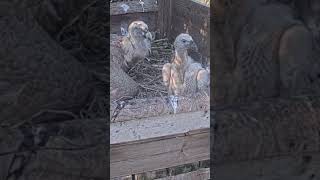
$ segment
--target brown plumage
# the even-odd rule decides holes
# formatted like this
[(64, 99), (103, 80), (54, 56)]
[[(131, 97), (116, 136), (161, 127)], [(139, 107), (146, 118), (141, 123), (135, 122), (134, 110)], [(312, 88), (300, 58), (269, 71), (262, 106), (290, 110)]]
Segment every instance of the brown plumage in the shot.
[(115, 100), (119, 99), (123, 97), (131, 97), (135, 96), (138, 92), (138, 85), (126, 72), (136, 64), (140, 61), (145, 59), (145, 57), (149, 55), (151, 48), (151, 44), (152, 36), (148, 29), (148, 25), (141, 21), (134, 21), (129, 25), (128, 32), (128, 36), (122, 37), (115, 35), (111, 35), (111, 66), (110, 70), (111, 78), (110, 84), (111, 100)]
[(175, 50), (175, 55), (171, 63), (166, 63), (163, 67), (162, 72), (164, 85), (168, 88), (169, 95), (176, 95), (191, 96), (198, 92), (201, 92), (209, 89), (209, 72), (201, 66), (201, 64), (194, 61), (188, 54), (188, 50), (197, 50), (197, 47), (193, 40), (191, 36), (183, 33), (176, 37), (174, 44)]

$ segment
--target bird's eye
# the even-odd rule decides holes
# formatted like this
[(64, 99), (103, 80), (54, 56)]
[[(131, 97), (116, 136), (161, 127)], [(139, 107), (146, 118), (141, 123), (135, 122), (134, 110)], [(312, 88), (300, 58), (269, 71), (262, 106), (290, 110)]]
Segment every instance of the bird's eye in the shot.
[(186, 40), (182, 40), (183, 43), (186, 43)]

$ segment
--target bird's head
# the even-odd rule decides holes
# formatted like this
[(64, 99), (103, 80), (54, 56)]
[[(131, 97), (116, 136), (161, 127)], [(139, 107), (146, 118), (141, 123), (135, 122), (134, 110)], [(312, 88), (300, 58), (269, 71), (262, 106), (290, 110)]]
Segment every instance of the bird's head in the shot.
[(174, 43), (174, 47), (176, 51), (180, 52), (184, 52), (190, 50), (194, 51), (198, 51), (197, 45), (196, 44), (193, 39), (189, 34), (183, 33), (179, 35), (178, 35), (175, 40)]
[(151, 41), (153, 40), (152, 34), (150, 32), (148, 28), (148, 25), (142, 21), (133, 21), (129, 26), (128, 28), (129, 36), (133, 38), (138, 40), (147, 39)]

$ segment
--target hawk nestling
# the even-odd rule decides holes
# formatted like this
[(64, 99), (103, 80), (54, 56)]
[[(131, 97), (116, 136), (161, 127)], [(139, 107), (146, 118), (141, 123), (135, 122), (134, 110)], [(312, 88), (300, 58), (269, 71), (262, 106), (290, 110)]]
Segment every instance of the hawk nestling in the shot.
[(128, 35), (123, 37), (119, 36), (111, 36), (111, 67), (110, 71), (111, 77), (110, 85), (111, 99), (118, 99), (122, 97), (130, 97), (135, 96), (138, 92), (138, 84), (126, 73), (138, 62), (145, 59), (150, 53), (151, 49), (151, 42), (153, 38), (148, 28), (147, 24), (142, 21), (135, 21), (130, 24), (128, 28)]
[(150, 32), (149, 31), (147, 24), (142, 21), (134, 21), (129, 25), (128, 30), (128, 36), (124, 37), (121, 43), (122, 48), (124, 52), (124, 64), (123, 68), (125, 71), (141, 60), (144, 60), (151, 52), (151, 42), (153, 38)]
[(197, 51), (197, 47), (192, 37), (188, 34), (182, 33), (176, 37), (174, 42), (175, 54), (171, 63), (166, 63), (163, 67), (162, 71), (163, 81), (168, 90), (168, 94), (175, 97), (180, 95), (185, 96), (193, 96), (199, 92), (203, 92), (209, 89), (209, 84), (210, 82), (209, 77), (209, 73), (206, 69), (202, 67), (200, 63), (195, 62), (188, 54), (188, 50), (193, 50)]

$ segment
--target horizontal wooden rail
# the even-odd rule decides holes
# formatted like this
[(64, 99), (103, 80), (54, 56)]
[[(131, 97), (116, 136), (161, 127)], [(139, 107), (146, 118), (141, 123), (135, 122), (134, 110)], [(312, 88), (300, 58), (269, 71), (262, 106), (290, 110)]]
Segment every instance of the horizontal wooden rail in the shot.
[(152, 117), (143, 119), (112, 123), (110, 125), (110, 163), (111, 177), (118, 177), (166, 168), (210, 159), (209, 158), (209, 129), (210, 123), (209, 112), (201, 111), (194, 112), (163, 116), (159, 117)]
[(155, 180), (206, 180), (210, 179), (210, 169), (208, 168), (203, 168), (198, 170), (186, 173), (177, 175), (175, 176), (171, 176), (163, 178), (157, 179)]
[(158, 11), (158, 5), (156, 0), (143, 0), (143, 7), (140, 3), (139, 0), (134, 0), (130, 1), (122, 1), (114, 2), (110, 3), (110, 15), (119, 15), (133, 13), (151, 12), (155, 12)]

